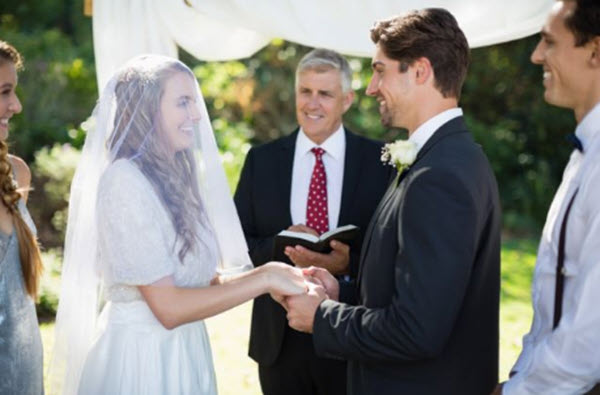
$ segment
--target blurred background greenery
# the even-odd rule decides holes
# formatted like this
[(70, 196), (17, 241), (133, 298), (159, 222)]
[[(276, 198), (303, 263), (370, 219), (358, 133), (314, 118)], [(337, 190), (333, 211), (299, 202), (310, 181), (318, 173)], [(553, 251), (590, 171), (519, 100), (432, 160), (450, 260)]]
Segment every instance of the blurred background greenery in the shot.
[[(63, 237), (69, 181), (86, 133), (80, 124), (90, 115), (97, 97), (91, 24), (91, 19), (82, 15), (83, 0), (3, 0), (0, 6), (0, 37), (14, 44), (25, 56), (26, 68), (20, 75), (18, 91), (24, 106), (24, 112), (14, 118), (10, 140), (13, 151), (27, 160), (34, 168), (34, 188), (31, 206), (40, 228), (40, 239), (47, 248), (61, 247)], [(489, 157), (500, 185), (505, 230), (514, 235), (534, 235), (539, 232), (554, 189), (558, 185), (569, 151), (567, 144), (562, 144), (564, 134), (574, 128), (574, 118), (569, 112), (547, 105), (542, 99), (541, 68), (530, 63), (529, 56), (538, 39), (534, 36), (513, 42), (473, 50), (471, 67), (461, 100), (471, 130)], [(181, 59), (193, 69), (201, 84), (232, 188), (236, 186), (238, 174), (250, 145), (270, 140), (293, 131), (296, 125), (294, 113), (294, 70), (299, 59), (309, 48), (281, 40), (275, 41), (249, 59), (226, 62), (202, 62), (182, 51)], [(385, 129), (380, 125), (376, 102), (363, 93), (370, 76), (370, 59), (351, 58), (354, 75), (353, 87), (357, 90), (357, 99), (344, 119), (350, 129), (375, 138), (388, 141), (403, 135), (402, 131)]]
[[(18, 93), (25, 111), (13, 118), (9, 140), (12, 152), (24, 158), (32, 166), (34, 192), (30, 195), (29, 207), (39, 230), (39, 237), (44, 248), (46, 271), (42, 286), (42, 295), (38, 312), (52, 320), (56, 307), (70, 183), (85, 136), (83, 123), (91, 113), (97, 97), (91, 19), (83, 16), (83, 0), (3, 0), (0, 4), (0, 38), (14, 44), (25, 57), (25, 69), (19, 75)], [(461, 100), (470, 129), (486, 153), (494, 169), (500, 189), (504, 223), (505, 250), (513, 254), (503, 269), (503, 316), (518, 329), (518, 337), (527, 329), (529, 284), (535, 243), (570, 150), (562, 137), (574, 129), (575, 123), (572, 113), (548, 105), (543, 101), (541, 68), (530, 63), (529, 56), (539, 37), (534, 36), (512, 42), (472, 50), (472, 62)], [(179, 57), (194, 70), (206, 100), (231, 187), (235, 188), (240, 170), (249, 147), (292, 132), (296, 126), (294, 111), (294, 72), (297, 62), (310, 48), (281, 40), (276, 40), (249, 59), (225, 62), (202, 62), (182, 51)], [(373, 138), (389, 141), (404, 135), (402, 130), (386, 130), (380, 124), (376, 101), (363, 93), (370, 76), (370, 59), (350, 58), (357, 98), (344, 120), (350, 129)]]

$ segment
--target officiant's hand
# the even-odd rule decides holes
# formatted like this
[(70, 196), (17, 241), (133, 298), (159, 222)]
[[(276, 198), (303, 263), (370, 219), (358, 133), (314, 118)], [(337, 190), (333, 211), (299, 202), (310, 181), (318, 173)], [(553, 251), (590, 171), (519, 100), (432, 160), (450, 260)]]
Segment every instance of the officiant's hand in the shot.
[(327, 294), (328, 298), (334, 300), (339, 301), (339, 284), (338, 280), (325, 269), (317, 267), (311, 266), (311, 267), (303, 269), (303, 274), (308, 277), (314, 282), (323, 286)]
[(314, 266), (328, 270), (332, 275), (339, 275), (348, 274), (349, 270), (350, 252), (350, 247), (346, 244), (333, 240), (330, 244), (332, 250), (329, 254), (318, 253), (298, 245), (294, 247), (286, 247), (284, 251), (289, 258), (296, 266), (304, 268)]
[(287, 230), (290, 231), (296, 232), (307, 233), (318, 237), (319, 235), (317, 231), (303, 224), (295, 224), (297, 225), (293, 225), (289, 226)]
[(315, 313), (318, 307), (323, 300), (327, 299), (327, 295), (325, 290), (322, 286), (312, 283), (308, 283), (308, 292), (304, 294), (286, 297), (285, 302), (287, 313), (288, 324), (294, 329), (308, 333), (312, 333)]

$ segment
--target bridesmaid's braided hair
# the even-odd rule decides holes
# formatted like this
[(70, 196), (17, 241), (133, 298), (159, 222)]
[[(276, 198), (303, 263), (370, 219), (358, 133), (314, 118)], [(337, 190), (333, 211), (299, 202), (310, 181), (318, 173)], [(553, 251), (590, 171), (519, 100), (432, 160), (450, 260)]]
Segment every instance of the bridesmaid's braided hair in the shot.
[(3, 205), (7, 208), (13, 219), (13, 223), (19, 243), (19, 253), (21, 265), (26, 291), (33, 299), (37, 298), (39, 286), (39, 281), (43, 268), (41, 256), (38, 244), (36, 239), (22, 217), (17, 205), (18, 202), (22, 197), (12, 176), (12, 167), (8, 159), (8, 147), (5, 141), (0, 140), (0, 188)]
[[(34, 299), (37, 299), (39, 285), (39, 281), (43, 268), (41, 256), (38, 244), (36, 239), (22, 217), (17, 205), (18, 202), (22, 197), (13, 178), (12, 171), (12, 167), (8, 158), (8, 144), (4, 141), (0, 139), (0, 191), (3, 205), (7, 208), (13, 219), (13, 225), (15, 229), (19, 244), (19, 253), (26, 292)], [(21, 70), (23, 64), (22, 57), (16, 49), (6, 42), (0, 40), (0, 65), (12, 62), (17, 70)]]

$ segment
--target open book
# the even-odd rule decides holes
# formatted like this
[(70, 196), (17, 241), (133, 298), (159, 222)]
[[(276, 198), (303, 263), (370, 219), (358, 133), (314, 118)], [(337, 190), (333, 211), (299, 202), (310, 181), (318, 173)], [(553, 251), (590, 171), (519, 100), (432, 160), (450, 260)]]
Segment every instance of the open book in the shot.
[(323, 253), (328, 253), (332, 250), (329, 243), (333, 240), (337, 240), (345, 244), (351, 244), (358, 237), (359, 227), (350, 224), (333, 229), (318, 236), (306, 233), (284, 230), (280, 232), (275, 236), (273, 248), (273, 260), (288, 261), (288, 259), (284, 252), (285, 247), (289, 246), (293, 247), (299, 245), (316, 252)]

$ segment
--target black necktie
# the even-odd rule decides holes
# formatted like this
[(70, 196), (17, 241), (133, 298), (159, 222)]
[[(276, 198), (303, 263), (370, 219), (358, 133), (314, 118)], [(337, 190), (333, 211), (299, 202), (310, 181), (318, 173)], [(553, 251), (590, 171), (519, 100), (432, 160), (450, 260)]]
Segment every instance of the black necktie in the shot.
[(577, 137), (575, 133), (570, 133), (565, 137), (567, 141), (569, 141), (573, 146), (576, 149), (583, 153), (583, 146), (580, 139)]

